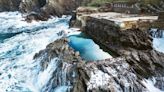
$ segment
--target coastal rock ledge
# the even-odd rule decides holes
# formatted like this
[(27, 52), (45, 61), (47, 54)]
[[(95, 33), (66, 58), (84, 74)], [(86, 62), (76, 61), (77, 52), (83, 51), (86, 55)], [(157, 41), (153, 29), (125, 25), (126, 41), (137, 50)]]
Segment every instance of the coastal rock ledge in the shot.
[[(163, 66), (164, 60), (164, 54), (160, 53), (156, 51), (151, 48), (150, 44), (149, 44), (148, 48), (144, 50), (132, 49), (127, 50), (129, 54), (122, 54), (122, 56), (119, 56), (115, 58), (103, 60), (89, 62), (89, 61), (82, 60), (78, 53), (73, 50), (68, 44), (69, 40), (65, 38), (64, 38), (57, 40), (47, 46), (46, 49), (41, 51), (37, 54), (34, 57), (35, 60), (40, 59), (43, 61), (40, 64), (42, 67), (43, 72), (45, 70), (52, 59), (57, 58), (60, 60), (54, 62), (58, 62), (57, 67), (53, 74), (53, 76), (50, 81), (52, 81), (46, 86), (49, 87), (53, 87), (43, 91), (45, 91), (55, 88), (59, 85), (68, 86), (67, 92), (148, 92), (150, 91), (145, 84), (146, 79), (155, 79), (156, 81), (154, 85), (155, 86), (160, 89), (163, 90), (164, 84), (163, 86), (164, 64)], [(144, 32), (137, 30), (136, 31), (142, 34), (144, 34)], [(149, 38), (146, 34), (144, 36)], [(129, 36), (133, 36), (131, 35), (129, 34)], [(64, 74), (65, 76), (62, 75)]]
[(91, 0), (0, 0), (0, 12), (7, 11), (19, 11), (26, 14), (26, 13), (29, 14), (32, 12), (35, 12), (42, 16), (47, 17), (51, 15), (56, 16), (60, 16), (69, 14), (70, 15), (72, 14), (73, 10), (77, 10), (75, 9), (81, 5), (84, 5)]
[(163, 66), (164, 60), (164, 54), (154, 50), (153, 45), (152, 43), (153, 39), (149, 34), (147, 30), (143, 30), (139, 28), (135, 28), (127, 29), (123, 30), (116, 26), (112, 25), (111, 25), (110, 21), (106, 20), (89, 17), (86, 21), (85, 31), (84, 32), (92, 38), (96, 42), (105, 50), (110, 53), (111, 53), (116, 57), (120, 57), (118, 56), (125, 57), (126, 59), (126, 60), (135, 71), (138, 74), (143, 77), (147, 77), (146, 78), (153, 76), (158, 75), (164, 76), (163, 70), (164, 68), (164, 64)]
[[(111, 22), (100, 18), (89, 17), (85, 17), (85, 22), (81, 21), (85, 24), (82, 29), (84, 33), (90, 37), (98, 44), (99, 44), (102, 49), (110, 53), (114, 58), (110, 59), (95, 61), (86, 61), (81, 59), (78, 52), (76, 52), (68, 45), (69, 41), (65, 37), (64, 39), (60, 39), (48, 45), (46, 49), (35, 55), (35, 59), (40, 58), (38, 57), (43, 57), (41, 66), (43, 66), (43, 71), (46, 67), (53, 58), (59, 58), (61, 65), (56, 68), (60, 70), (54, 72), (54, 75), (52, 79), (53, 81), (54, 89), (58, 85), (65, 85), (69, 86), (67, 92), (151, 92), (152, 89), (160, 90), (164, 91), (164, 54), (155, 50), (154, 50), (152, 42), (153, 38), (148, 34), (147, 30), (140, 28), (134, 28), (122, 30), (117, 26), (111, 24)], [(66, 73), (65, 79), (64, 83), (56, 80), (61, 80), (62, 76), (56, 76), (62, 72)], [(149, 85), (150, 86), (155, 88), (150, 89)]]

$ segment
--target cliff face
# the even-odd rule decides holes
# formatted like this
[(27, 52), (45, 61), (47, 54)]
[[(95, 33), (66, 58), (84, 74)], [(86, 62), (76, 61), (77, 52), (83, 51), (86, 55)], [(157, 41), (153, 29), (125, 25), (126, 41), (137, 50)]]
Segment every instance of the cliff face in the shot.
[(34, 59), (39, 60), (41, 60), (40, 67), (41, 65), (43, 71), (47, 69), (47, 67), (54, 58), (58, 58), (58, 61), (53, 61), (57, 63), (57, 67), (49, 81), (51, 81), (49, 83), (43, 91), (53, 90), (55, 88), (59, 86), (57, 85), (64, 86), (70, 86), (67, 90), (67, 92), (94, 92), (92, 91), (99, 92), (149, 92), (146, 86), (143, 82), (144, 79), (147, 78), (155, 77), (156, 82), (155, 86), (161, 89), (163, 89), (163, 81), (164, 81), (162, 76), (163, 74), (163, 65), (162, 65), (164, 57), (163, 54), (157, 52), (152, 50), (153, 51), (145, 51), (131, 52), (131, 54), (127, 56), (125, 56), (109, 59), (97, 61), (89, 62), (82, 60), (78, 53), (73, 50), (68, 44), (69, 40), (65, 39), (60, 39), (56, 41), (55, 41), (47, 46), (45, 50), (40, 51), (39, 53), (34, 56)]
[(126, 57), (127, 61), (133, 68), (138, 75), (145, 77), (149, 77), (153, 75), (157, 75), (159, 74), (163, 76), (164, 74), (164, 73), (160, 71), (164, 71), (164, 67), (162, 63), (164, 63), (164, 54), (159, 52), (155, 51), (152, 46), (152, 39), (147, 32), (148, 31), (137, 29), (121, 30), (118, 28), (111, 25), (107, 21), (99, 19), (93, 18), (88, 18), (87, 22), (86, 23), (85, 31), (84, 32), (94, 39), (94, 40), (100, 44), (101, 44), (102, 48), (106, 48), (108, 52), (112, 51), (116, 56), (122, 56)]
[(72, 90), (72, 85), (74, 84), (76, 75), (76, 67), (78, 62), (82, 62), (82, 60), (78, 53), (73, 50), (68, 44), (68, 40), (64, 38), (62, 39), (56, 40), (56, 41), (48, 45), (45, 50), (43, 50), (36, 54), (34, 57), (35, 60), (41, 60), (40, 66), (42, 71), (46, 70), (51, 63), (53, 59), (57, 59), (58, 60), (52, 62), (55, 63), (56, 66), (54, 68), (53, 75), (46, 77), (50, 77), (49, 83), (47, 84), (45, 88), (42, 88), (41, 92), (53, 92), (57, 87), (62, 86), (68, 86), (68, 90)]
[(32, 11), (39, 12), (41, 7), (41, 4), (39, 2), (47, 3), (43, 1), (45, 0), (21, 0), (20, 4), (19, 5), (19, 10), (23, 13), (28, 13)]
[(45, 6), (41, 8), (43, 9), (42, 10), (48, 14), (61, 16), (61, 15), (65, 14), (69, 14), (74, 10), (80, 5), (81, 5), (84, 0), (48, 0)]
[(34, 56), (34, 59), (39, 60), (41, 60), (40, 66), (42, 66), (42, 71), (46, 70), (47, 67), (51, 60), (55, 59), (53, 58), (58, 58), (58, 61), (53, 61), (57, 63), (57, 67), (53, 74), (51, 79), (48, 81), (51, 81), (47, 86), (45, 90), (41, 90), (43, 91), (54, 90), (52, 89), (58, 87), (58, 85), (63, 86), (72, 86), (66, 91), (71, 92), (87, 92), (89, 91), (94, 92), (92, 91), (101, 92), (123, 92), (123, 91), (127, 92), (131, 92), (132, 90), (135, 92), (141, 92), (147, 89), (145, 87), (141, 82), (143, 80), (141, 79), (135, 74), (133, 70), (126, 61), (126, 59), (124, 58), (116, 58), (91, 62), (87, 62), (83, 60), (80, 58), (78, 53), (68, 46), (68, 40), (66, 39), (60, 39), (48, 45), (45, 50), (40, 51), (39, 53)]
[(0, 0), (0, 12), (5, 11), (15, 11), (19, 9), (19, 5), (21, 1), (22, 0)]
[(13, 0), (15, 1), (11, 0), (0, 0), (0, 11), (19, 11), (19, 10), (23, 13), (29, 13), (33, 11), (38, 13), (50, 15), (55, 15), (60, 16), (64, 14), (71, 14), (73, 10), (75, 10), (78, 6), (83, 5), (84, 5), (88, 2), (90, 2), (90, 0)]

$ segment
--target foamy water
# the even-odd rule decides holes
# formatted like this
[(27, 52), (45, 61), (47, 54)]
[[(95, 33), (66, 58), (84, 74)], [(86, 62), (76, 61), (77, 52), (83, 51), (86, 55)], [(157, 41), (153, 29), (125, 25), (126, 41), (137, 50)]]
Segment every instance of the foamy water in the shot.
[[(41, 69), (40, 63), (43, 58), (48, 56), (42, 56), (38, 59), (37, 60), (33, 60), (33, 56), (41, 50), (45, 49), (48, 44), (64, 36), (77, 35), (80, 33), (77, 28), (71, 28), (70, 30), (68, 25), (70, 17), (68, 16), (64, 16), (61, 18), (57, 18), (53, 17), (47, 21), (42, 21), (38, 22), (34, 21), (31, 23), (24, 22), (24, 17), (23, 19), (21, 13), (17, 12), (4, 12), (0, 13), (0, 92), (46, 92), (52, 92), (50, 91), (57, 92), (64, 92), (67, 90), (68, 86), (64, 85), (59, 85), (57, 88), (53, 89), (48, 89), (47, 91), (47, 85), (49, 81), (53, 76), (53, 72), (57, 69), (58, 65), (58, 58), (56, 58), (52, 59), (45, 70), (43, 72)], [(102, 53), (98, 55), (99, 51), (95, 49), (95, 53), (91, 52), (84, 52), (88, 54), (81, 55), (85, 57), (88, 55), (92, 55), (91, 59), (92, 58), (99, 59), (103, 59), (104, 57)], [(95, 43), (94, 44), (90, 38), (91, 43), (88, 48), (89, 48), (95, 45), (96, 48), (100, 48)], [(78, 38), (73, 40), (73, 42), (79, 41)], [(94, 48), (92, 48), (92, 51), (94, 51)], [(86, 57), (90, 59), (90, 56)], [(82, 38), (81, 42), (83, 42)], [(85, 46), (86, 42), (84, 42)], [(60, 76), (63, 77), (65, 76)]]
[(55, 59), (50, 62), (52, 63), (49, 64), (47, 69), (43, 71), (40, 70), (41, 66), (40, 65), (40, 60), (33, 60), (33, 56), (41, 50), (46, 48), (46, 45), (62, 37), (62, 35), (59, 36), (58, 33), (64, 30), (68, 29), (68, 22), (70, 18), (71, 17), (55, 18), (49, 19), (48, 21), (38, 22), (33, 21), (32, 23), (28, 23), (24, 21), (22, 20), (24, 20), (19, 12), (2, 12), (4, 13), (0, 13), (0, 28), (1, 35), (3, 32), (3, 35), (7, 35), (11, 33), (15, 33), (16, 34), (9, 38), (3, 38), (3, 40), (0, 44), (0, 92), (43, 92), (42, 90), (44, 89), (48, 81), (52, 76), (52, 72), (56, 69), (56, 63)]
[[(48, 56), (44, 55), (42, 56), (36, 60), (33, 60), (33, 56), (41, 50), (45, 49), (48, 44), (54, 41), (63, 37), (64, 36), (70, 36), (70, 39), (73, 46), (75, 50), (79, 51), (82, 57), (89, 60), (97, 60), (109, 58), (112, 58), (109, 54), (100, 49), (98, 45), (94, 43), (92, 39), (84, 38), (70, 35), (78, 35), (82, 32), (78, 32), (76, 28), (69, 29), (68, 25), (70, 17), (68, 16), (64, 16), (61, 18), (57, 18), (53, 17), (47, 21), (42, 21), (38, 22), (34, 21), (31, 23), (24, 22), (24, 17), (23, 19), (21, 13), (17, 12), (2, 12), (4, 13), (0, 13), (0, 92), (43, 92), (47, 89), (47, 85), (49, 81), (53, 76), (52, 76), (54, 71), (58, 68), (58, 58), (51, 59), (46, 69), (43, 72), (41, 69), (40, 63), (43, 58)], [(159, 39), (154, 39), (154, 46), (157, 50), (162, 51), (164, 51), (162, 42), (164, 42), (163, 38)], [(55, 88), (52, 90), (48, 90), (45, 92), (66, 92), (66, 91), (68, 87), (67, 85), (59, 85), (59, 86)], [(151, 87), (148, 82), (145, 82), (145, 85), (149, 85), (146, 87)], [(63, 33), (63, 32), (67, 34), (63, 34)], [(60, 76), (63, 77), (65, 76)]]

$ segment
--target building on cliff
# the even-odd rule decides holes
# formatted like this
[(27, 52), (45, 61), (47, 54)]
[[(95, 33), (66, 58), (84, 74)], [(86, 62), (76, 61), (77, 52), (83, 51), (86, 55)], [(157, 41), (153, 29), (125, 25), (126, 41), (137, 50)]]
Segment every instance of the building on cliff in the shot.
[(131, 2), (119, 1), (115, 2), (117, 1), (111, 3), (112, 11), (122, 13), (129, 13), (136, 14), (140, 13), (141, 9), (137, 6), (137, 2), (133, 1), (135, 2)]

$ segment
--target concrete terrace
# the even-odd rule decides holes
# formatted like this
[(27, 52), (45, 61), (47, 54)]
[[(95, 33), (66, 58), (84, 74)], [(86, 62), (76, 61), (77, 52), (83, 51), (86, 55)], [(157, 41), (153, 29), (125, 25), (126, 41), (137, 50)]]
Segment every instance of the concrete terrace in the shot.
[[(158, 16), (151, 16), (145, 15), (129, 14), (120, 13), (112, 12), (107, 12), (103, 13), (98, 13), (86, 14), (82, 14), (82, 16), (87, 16), (98, 19), (103, 19), (109, 21), (115, 25), (116, 25), (123, 29), (129, 29), (133, 27), (138, 27), (142, 24), (141, 21), (142, 22), (148, 22), (150, 23), (155, 21), (158, 20)], [(140, 23), (141, 23), (140, 25), (139, 23)]]

